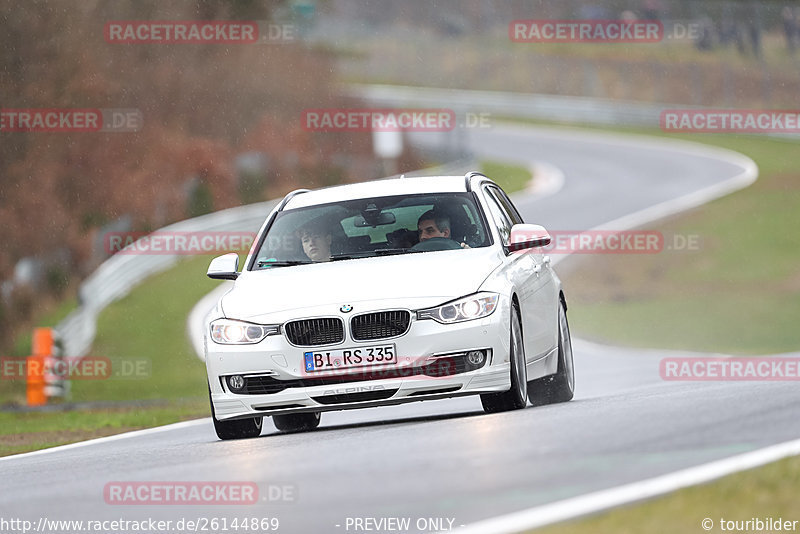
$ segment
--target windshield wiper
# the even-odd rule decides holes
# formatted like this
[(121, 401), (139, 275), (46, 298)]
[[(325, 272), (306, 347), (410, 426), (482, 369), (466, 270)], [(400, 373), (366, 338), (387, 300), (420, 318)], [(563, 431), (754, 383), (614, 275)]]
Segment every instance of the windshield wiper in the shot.
[(262, 261), (257, 262), (258, 267), (264, 267), (266, 266), (281, 267), (299, 265), (309, 264), (314, 262), (306, 260), (298, 260), (276, 261)]
[(331, 261), (344, 260), (369, 257), (373, 257), (376, 255), (371, 251), (365, 251), (363, 252), (359, 252), (343, 254), (339, 254), (331, 255), (330, 258)]
[(357, 252), (345, 254), (338, 254), (330, 256), (331, 261), (353, 259), (371, 257), (394, 255), (409, 253), (417, 253), (422, 251), (417, 250), (413, 250), (410, 248), (388, 248), (386, 249), (378, 249), (370, 251)]
[(378, 255), (390, 255), (410, 253), (415, 253), (422, 252), (419, 250), (414, 250), (411, 248), (389, 248), (385, 249), (378, 249), (374, 251)]

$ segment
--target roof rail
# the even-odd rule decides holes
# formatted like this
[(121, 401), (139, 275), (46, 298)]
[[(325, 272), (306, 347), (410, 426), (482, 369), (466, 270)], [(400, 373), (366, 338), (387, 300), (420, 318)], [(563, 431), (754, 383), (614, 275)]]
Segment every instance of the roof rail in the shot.
[(480, 176), (484, 178), (488, 178), (487, 176), (479, 172), (475, 171), (470, 171), (465, 174), (465, 181), (466, 189), (469, 193), (472, 190), (471, 185), (471, 179), (476, 176)]
[(295, 196), (299, 194), (305, 193), (311, 191), (308, 189), (299, 189), (291, 192), (287, 194), (279, 204), (277, 210), (278, 212), (282, 211), (286, 204)]

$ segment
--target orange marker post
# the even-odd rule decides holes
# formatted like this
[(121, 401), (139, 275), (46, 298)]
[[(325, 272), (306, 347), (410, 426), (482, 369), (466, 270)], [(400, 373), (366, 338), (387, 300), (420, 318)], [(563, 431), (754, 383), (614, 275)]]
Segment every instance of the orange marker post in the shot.
[(30, 406), (38, 406), (45, 405), (47, 400), (44, 388), (45, 384), (44, 371), (45, 359), (52, 354), (53, 344), (53, 333), (51, 328), (36, 328), (33, 333), (32, 346), (32, 355), (27, 358), (27, 404)]

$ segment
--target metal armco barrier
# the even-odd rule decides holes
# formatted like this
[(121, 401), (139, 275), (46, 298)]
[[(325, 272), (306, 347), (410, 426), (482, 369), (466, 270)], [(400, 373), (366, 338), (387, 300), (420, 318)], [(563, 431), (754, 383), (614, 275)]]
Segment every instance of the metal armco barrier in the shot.
[[(489, 112), (500, 118), (505, 117), (608, 126), (636, 126), (660, 128), (661, 111), (676, 108), (701, 111), (708, 107), (679, 104), (657, 103), (587, 97), (546, 94), (415, 87), (408, 86), (351, 84), (345, 87), (344, 94), (368, 103), (373, 107), (432, 108), (446, 108), (454, 110), (456, 114)], [(792, 133), (764, 133), (767, 137), (797, 140), (800, 135)]]
[[(95, 336), (97, 316), (106, 306), (126, 295), (130, 290), (148, 277), (170, 268), (186, 255), (174, 254), (116, 254), (101, 264), (81, 285), (78, 292), (79, 307), (71, 313), (55, 327), (63, 343), (64, 355), (70, 357), (78, 357), (86, 355), (90, 349)], [(165, 232), (257, 231), (276, 201), (268, 201), (224, 210), (199, 217), (186, 220), (167, 226), (159, 230)]]

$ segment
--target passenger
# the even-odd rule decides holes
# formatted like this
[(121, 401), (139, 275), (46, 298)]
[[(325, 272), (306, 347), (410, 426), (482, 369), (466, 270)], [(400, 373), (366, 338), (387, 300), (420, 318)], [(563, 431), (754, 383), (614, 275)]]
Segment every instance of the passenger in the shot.
[(388, 246), (391, 248), (410, 248), (419, 242), (417, 232), (405, 228), (401, 228), (387, 234), (386, 234)]
[(304, 252), (309, 259), (315, 262), (321, 262), (330, 261), (331, 253), (332, 234), (320, 224), (309, 224), (299, 230), (297, 234), (301, 241), (302, 247)]

